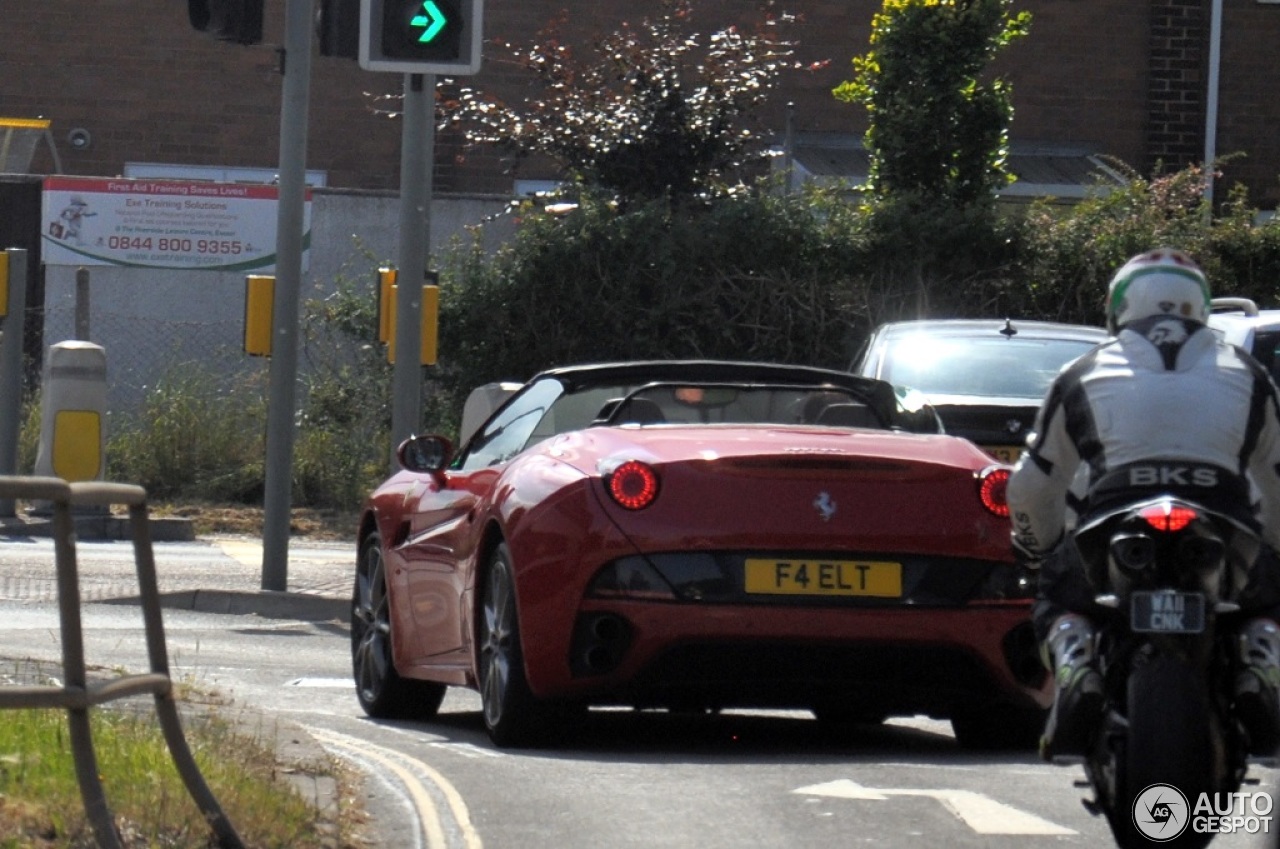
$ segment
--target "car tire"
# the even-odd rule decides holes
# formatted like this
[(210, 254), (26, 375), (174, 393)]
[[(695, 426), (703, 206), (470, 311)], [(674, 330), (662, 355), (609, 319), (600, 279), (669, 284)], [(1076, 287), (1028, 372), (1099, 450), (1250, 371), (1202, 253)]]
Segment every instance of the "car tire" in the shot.
[(1043, 731), (1047, 712), (1037, 708), (1007, 706), (988, 706), (978, 710), (968, 710), (954, 714), (950, 720), (957, 743), (964, 749), (979, 751), (1007, 751), (1036, 750)]
[(489, 560), (484, 579), (478, 639), (479, 661), (479, 686), (485, 727), (494, 744), (502, 748), (528, 746), (541, 740), (547, 731), (551, 716), (549, 710), (532, 695), (526, 676), (516, 600), (514, 573), (509, 547), (503, 543), (498, 545)]
[(366, 538), (360, 547), (352, 597), (351, 636), (353, 675), (359, 704), (370, 717), (425, 719), (437, 714), (447, 688), (446, 684), (402, 678), (395, 669), (392, 648), (392, 624), (387, 587), (385, 561), (380, 533), (373, 533)]

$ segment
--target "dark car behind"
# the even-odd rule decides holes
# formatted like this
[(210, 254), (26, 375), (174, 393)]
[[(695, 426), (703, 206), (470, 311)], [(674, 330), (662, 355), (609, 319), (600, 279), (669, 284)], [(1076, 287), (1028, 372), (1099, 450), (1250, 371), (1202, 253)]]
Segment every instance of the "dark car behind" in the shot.
[(1049, 322), (1002, 319), (936, 319), (886, 323), (876, 329), (849, 370), (918, 391), (932, 404), (948, 433), (968, 438), (1005, 463), (1016, 461), (1053, 377), (1067, 364), (1109, 337), (1104, 328)]

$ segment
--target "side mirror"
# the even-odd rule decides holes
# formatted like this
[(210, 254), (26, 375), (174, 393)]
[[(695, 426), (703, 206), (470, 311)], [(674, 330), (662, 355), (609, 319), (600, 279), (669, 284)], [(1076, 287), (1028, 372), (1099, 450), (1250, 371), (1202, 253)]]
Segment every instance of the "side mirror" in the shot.
[(415, 435), (404, 440), (397, 449), (397, 458), (404, 469), (415, 472), (437, 475), (443, 471), (452, 459), (452, 444), (446, 437), (431, 435)]

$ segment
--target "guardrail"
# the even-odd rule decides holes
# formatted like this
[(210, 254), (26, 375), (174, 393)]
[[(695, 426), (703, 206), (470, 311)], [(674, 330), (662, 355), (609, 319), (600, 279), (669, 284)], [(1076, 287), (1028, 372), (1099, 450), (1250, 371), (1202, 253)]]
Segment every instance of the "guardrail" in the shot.
[[(0, 709), (54, 708), (67, 710), (70, 740), (81, 797), (100, 849), (124, 849), (102, 787), (89, 723), (89, 709), (110, 701), (140, 695), (153, 694), (162, 732), (174, 763), (188, 791), (212, 829), (222, 849), (243, 849), (242, 841), (205, 782), (182, 731), (169, 668), (144, 488), (125, 484), (95, 481), (69, 483), (59, 477), (0, 476), (0, 498), (50, 501), (52, 505), (64, 685), (0, 685)], [(73, 512), (73, 506), (105, 506), (128, 505), (150, 669), (149, 673), (125, 675), (102, 683), (87, 683)]]

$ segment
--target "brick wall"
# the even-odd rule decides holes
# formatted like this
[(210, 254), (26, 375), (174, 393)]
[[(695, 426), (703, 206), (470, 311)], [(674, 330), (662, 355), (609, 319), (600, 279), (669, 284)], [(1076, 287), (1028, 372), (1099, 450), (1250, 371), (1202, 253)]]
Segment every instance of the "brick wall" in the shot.
[(1015, 4), (1033, 13), (1030, 35), (1006, 48), (995, 68), (1013, 84), (1014, 115), (1012, 133), (1015, 140), (1074, 143), (1137, 167), (1141, 166), (1146, 121), (1143, 106), (1146, 90), (1148, 5), (1134, 0), (1045, 0)]
[[(264, 44), (249, 47), (223, 44), (190, 29), (183, 0), (143, 3), (132, 0), (6, 0), (6, 40), (0, 51), (0, 116), (51, 118), (64, 170), (75, 175), (118, 174), (127, 160), (275, 168), (279, 161), (280, 57), (285, 0), (266, 0)], [(1145, 170), (1154, 161), (1198, 161), (1203, 152), (1205, 42), (1210, 0), (1018, 0), (1013, 6), (1033, 13), (1032, 35), (1007, 49), (994, 68), (1014, 86), (1014, 141), (1074, 144)], [(386, 113), (398, 110), (403, 76), (362, 71), (353, 60), (314, 56), (311, 86), (308, 167), (327, 171), (331, 186), (392, 190), (399, 186), (400, 124)], [(1246, 151), (1249, 156), (1228, 167), (1229, 179), (1246, 179), (1258, 197), (1275, 204), (1280, 142), (1272, 128), (1280, 117), (1280, 66), (1273, 61), (1274, 45), (1280, 43), (1280, 7), (1247, 0), (1225, 0), (1219, 152)], [(829, 91), (852, 74), (851, 58), (867, 51), (871, 20), (882, 0), (775, 0), (768, 11), (798, 16), (783, 34), (798, 43), (796, 57), (811, 70), (790, 72), (759, 117), (765, 129), (781, 134), (787, 102), (794, 102), (797, 131), (861, 134), (867, 126), (862, 108), (834, 101)], [(479, 76), (459, 80), (518, 102), (534, 93), (502, 42), (527, 45), (565, 4), (549, 0), (489, 0), (486, 6), (485, 63)], [(437, 136), (435, 187), (438, 192), (507, 192), (512, 185), (506, 164), (490, 152), (467, 150), (455, 130), (442, 127)], [(658, 10), (658, 0), (600, 0), (572, 5), (569, 34), (584, 51), (594, 36)], [(748, 26), (761, 19), (760, 0), (695, 0), (693, 28), (702, 34), (730, 25)], [(88, 128), (94, 141), (86, 151), (73, 150), (65, 141), (69, 129)], [(41, 153), (32, 170), (51, 171), (48, 155)], [(549, 176), (530, 166), (519, 176)]]
[(1219, 89), (1217, 153), (1220, 158), (1243, 152), (1243, 157), (1230, 160), (1223, 166), (1223, 187), (1242, 182), (1251, 188), (1251, 200), (1264, 208), (1273, 209), (1280, 204), (1280, 130), (1280, 64), (1277, 60), (1277, 49), (1280, 45), (1280, 5), (1259, 3), (1252, 0), (1224, 0), (1222, 30), (1221, 61), (1222, 68)]
[(1208, 7), (1202, 0), (1153, 0), (1151, 7), (1146, 146), (1142, 164), (1147, 171), (1161, 162), (1173, 169), (1202, 161), (1204, 150), (1205, 113), (1205, 73), (1207, 66), (1209, 35)]

